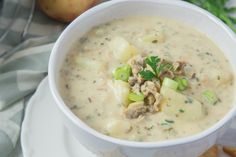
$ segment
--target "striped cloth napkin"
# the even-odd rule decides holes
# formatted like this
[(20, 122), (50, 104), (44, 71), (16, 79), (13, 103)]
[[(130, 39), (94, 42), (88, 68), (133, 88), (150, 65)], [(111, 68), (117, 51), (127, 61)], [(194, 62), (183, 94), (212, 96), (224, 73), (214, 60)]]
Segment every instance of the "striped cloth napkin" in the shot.
[(19, 144), (20, 128), (24, 112), (24, 108), (28, 99), (37, 86), (47, 73), (47, 68), (49, 56), (53, 45), (59, 33), (63, 30), (65, 26), (48, 18), (39, 11), (35, 6), (35, 0), (0, 0), (0, 68), (0, 157), (11, 157), (22, 156)]

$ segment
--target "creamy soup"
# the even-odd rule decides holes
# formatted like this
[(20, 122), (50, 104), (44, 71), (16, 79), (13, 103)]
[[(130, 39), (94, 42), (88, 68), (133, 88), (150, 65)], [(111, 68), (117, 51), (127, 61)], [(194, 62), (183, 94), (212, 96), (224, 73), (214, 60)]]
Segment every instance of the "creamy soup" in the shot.
[(137, 141), (158, 141), (189, 136), (200, 132), (210, 127), (220, 120), (232, 107), (234, 92), (234, 76), (230, 64), (219, 48), (205, 35), (199, 32), (192, 27), (175, 21), (158, 17), (128, 17), (130, 18), (119, 19), (94, 27), (75, 43), (67, 55), (63, 65), (61, 68), (60, 77), (61, 94), (65, 102), (72, 111), (89, 126), (106, 135), (123, 139)]

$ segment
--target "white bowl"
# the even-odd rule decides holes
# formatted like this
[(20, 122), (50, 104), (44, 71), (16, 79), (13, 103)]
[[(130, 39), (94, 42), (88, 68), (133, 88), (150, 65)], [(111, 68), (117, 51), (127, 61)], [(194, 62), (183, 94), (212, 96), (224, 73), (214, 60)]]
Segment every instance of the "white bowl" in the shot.
[(63, 116), (64, 123), (75, 137), (85, 146), (94, 153), (104, 156), (123, 157), (196, 157), (202, 153), (216, 142), (219, 137), (224, 133), (229, 126), (232, 118), (236, 113), (236, 104), (234, 99), (234, 106), (227, 115), (216, 124), (208, 129), (198, 134), (184, 138), (165, 141), (149, 142), (135, 142), (118, 139), (104, 135), (91, 128), (73, 114), (69, 108), (65, 104), (60, 95), (58, 88), (59, 71), (63, 61), (73, 42), (82, 36), (94, 26), (110, 21), (115, 18), (120, 18), (135, 15), (155, 15), (182, 21), (191, 25), (208, 36), (221, 48), (232, 65), (234, 73), (236, 74), (236, 39), (234, 33), (223, 23), (217, 18), (200, 8), (182, 1), (166, 0), (118, 0), (116, 1), (110, 1), (99, 5), (91, 9), (80, 16), (69, 25), (61, 35), (54, 46), (50, 59), (49, 66), (49, 78), (50, 88), (56, 102)]

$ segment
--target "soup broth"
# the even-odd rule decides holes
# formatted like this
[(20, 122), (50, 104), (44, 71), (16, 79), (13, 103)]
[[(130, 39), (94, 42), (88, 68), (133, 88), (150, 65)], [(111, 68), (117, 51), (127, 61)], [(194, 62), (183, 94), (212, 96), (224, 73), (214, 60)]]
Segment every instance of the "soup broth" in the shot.
[[(66, 57), (60, 73), (60, 92), (65, 102), (72, 111), (76, 115), (88, 125), (101, 133), (118, 138), (123, 139), (137, 141), (158, 141), (186, 137), (200, 132), (210, 127), (220, 120), (232, 107), (234, 92), (234, 76), (230, 65), (227, 59), (221, 51), (209, 38), (192, 27), (173, 20), (157, 17), (127, 17), (129, 18), (119, 19), (94, 27), (75, 43)], [(155, 63), (155, 67), (153, 68), (151, 63)]]

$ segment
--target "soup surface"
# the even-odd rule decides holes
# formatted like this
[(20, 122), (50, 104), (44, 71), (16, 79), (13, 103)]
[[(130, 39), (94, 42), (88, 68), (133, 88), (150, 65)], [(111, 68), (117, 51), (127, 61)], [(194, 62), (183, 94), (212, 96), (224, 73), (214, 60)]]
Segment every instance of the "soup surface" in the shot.
[(136, 141), (158, 141), (189, 136), (200, 132), (210, 127), (222, 118), (232, 107), (234, 88), (234, 76), (229, 62), (221, 51), (208, 37), (189, 26), (175, 21), (158, 17), (129, 17), (112, 21), (93, 28), (75, 43), (66, 57), (60, 73), (60, 86), (61, 94), (65, 102), (74, 113), (87, 124), (91, 127), (104, 134), (118, 138)]

